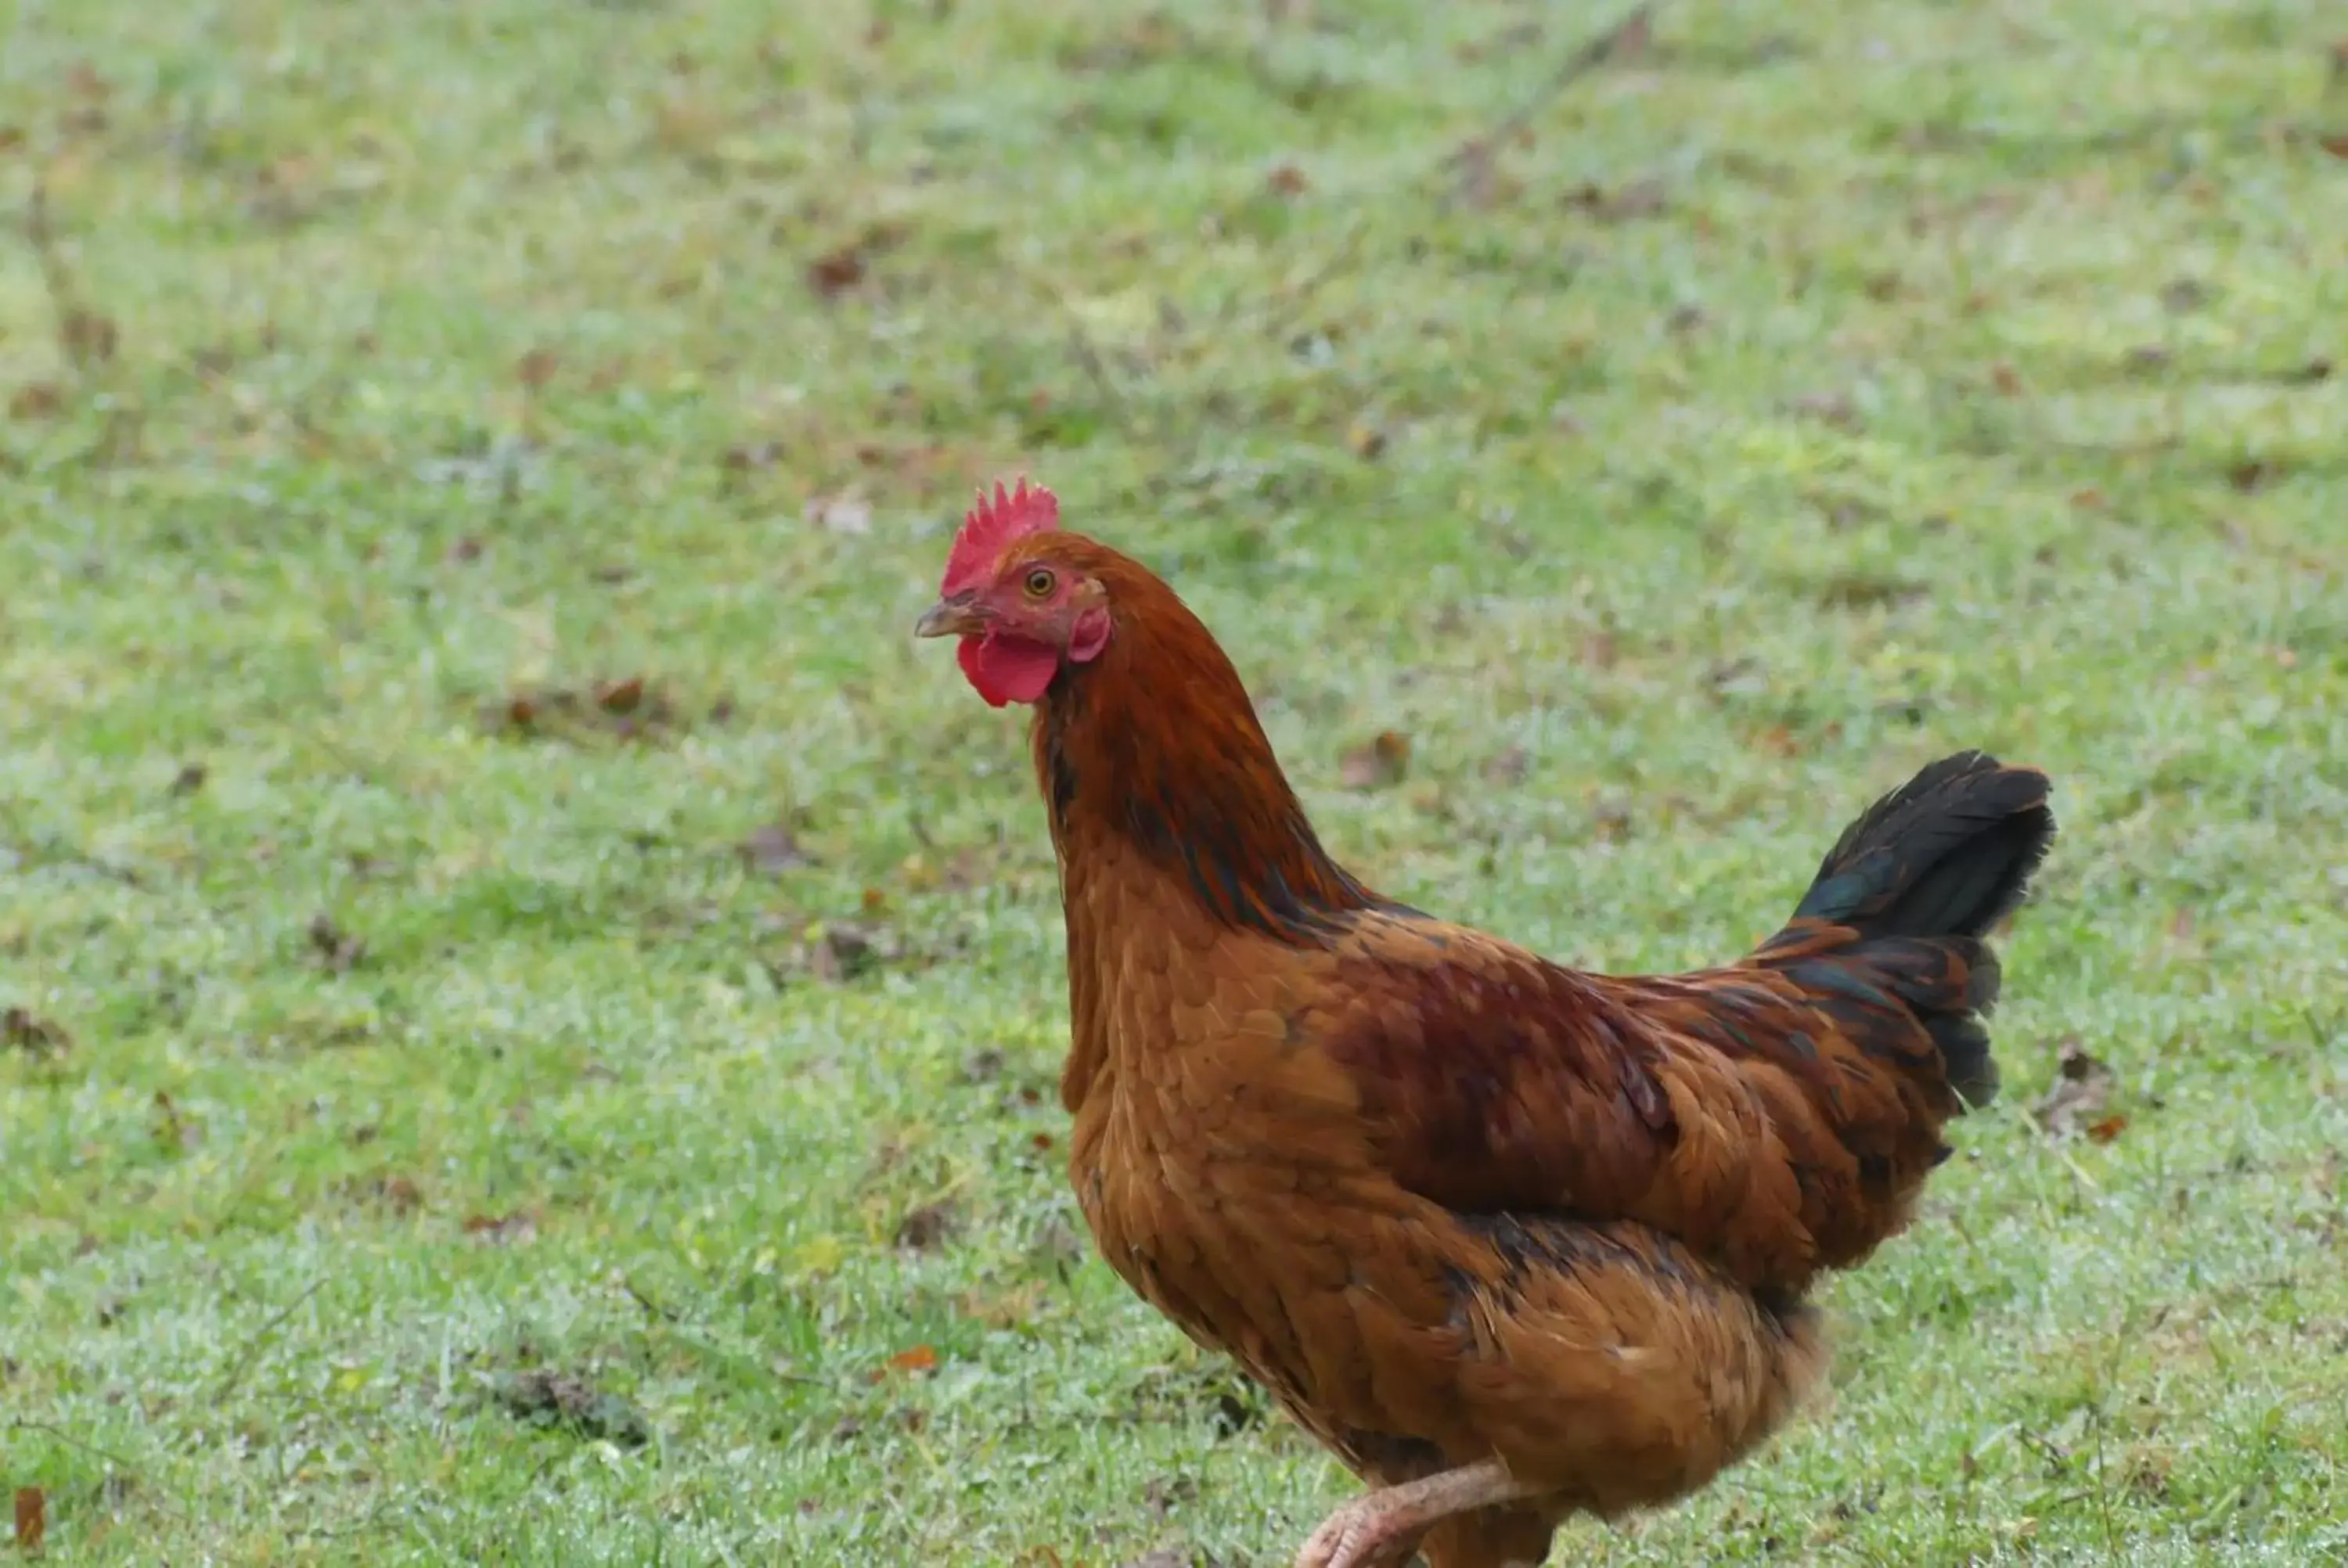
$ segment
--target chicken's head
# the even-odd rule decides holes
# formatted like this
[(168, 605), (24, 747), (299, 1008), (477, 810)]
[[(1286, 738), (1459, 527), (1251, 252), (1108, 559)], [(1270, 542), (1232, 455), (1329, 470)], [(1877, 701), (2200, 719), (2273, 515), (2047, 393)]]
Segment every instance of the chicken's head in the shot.
[(1055, 548), (1058, 528), (1057, 502), (1051, 491), (1021, 480), (1014, 490), (997, 484), (991, 497), (983, 491), (955, 536), (938, 601), (915, 624), (917, 637), (958, 636), (962, 670), (979, 694), (993, 706), (1039, 702), (1065, 667), (1096, 660), (1108, 644), (1112, 623), (1104, 586), (1075, 559), (1077, 551)]

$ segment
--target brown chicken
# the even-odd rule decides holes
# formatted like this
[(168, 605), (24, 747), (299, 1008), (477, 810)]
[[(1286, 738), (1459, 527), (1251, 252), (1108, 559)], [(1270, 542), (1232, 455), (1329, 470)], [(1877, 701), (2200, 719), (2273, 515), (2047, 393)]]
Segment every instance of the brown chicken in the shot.
[(1943, 1123), (1993, 1096), (1998, 1081), (1982, 1020), (1999, 988), (1987, 933), (2019, 904), (2054, 834), (2045, 775), (1970, 752), (1933, 764), (1848, 828), (1786, 927), (1734, 965), (1665, 978), (1585, 974), (1383, 897), (1338, 866), (1319, 845), (1224, 652), (1169, 588), (1131, 559), (1058, 527), (1055, 497), (1022, 484), (969, 514), (921, 636), (958, 636), (963, 671), (986, 702), (1034, 704), (1033, 751), (1062, 877), (1074, 1034), (1061, 1093), (1075, 1118), (1070, 1173), (1102, 1255), (1130, 1286), (1200, 1344), (1228, 1353), (1374, 1490), (1330, 1516), (1295, 1558), (1301, 1568), (1391, 1568), (1421, 1549), (1436, 1568), (1540, 1563), (1563, 1518), (1662, 1504), (1702, 1486), (1783, 1424), (1823, 1367), (1819, 1325), (1804, 1297), (1823, 1271), (1854, 1266), (1905, 1225), (1925, 1176), (1948, 1155)]

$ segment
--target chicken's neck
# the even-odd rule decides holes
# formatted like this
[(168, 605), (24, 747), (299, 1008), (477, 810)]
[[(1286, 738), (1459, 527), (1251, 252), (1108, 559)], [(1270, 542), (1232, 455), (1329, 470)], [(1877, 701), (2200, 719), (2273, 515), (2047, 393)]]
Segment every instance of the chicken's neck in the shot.
[(1236, 671), (1205, 629), (1168, 589), (1136, 613), (1121, 616), (1112, 641), (1097, 661), (1066, 671), (1038, 711), (1035, 727), (1035, 763), (1060, 856), (1072, 939), (1083, 917), (1080, 879), (1089, 862), (1128, 858), (1089, 852), (1122, 845), (1159, 871), (1165, 885), (1220, 925), (1302, 945), (1319, 940), (1348, 912), (1385, 903), (1329, 858), (1274, 756)]

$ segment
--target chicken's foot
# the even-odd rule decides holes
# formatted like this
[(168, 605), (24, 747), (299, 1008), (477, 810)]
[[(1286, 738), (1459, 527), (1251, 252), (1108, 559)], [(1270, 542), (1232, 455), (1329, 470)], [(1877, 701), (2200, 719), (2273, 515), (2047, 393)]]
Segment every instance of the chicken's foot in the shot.
[(1293, 1568), (1400, 1568), (1428, 1528), (1455, 1514), (1537, 1495), (1537, 1489), (1512, 1479), (1498, 1460), (1488, 1460), (1406, 1483), (1375, 1490), (1334, 1512), (1318, 1528), (1298, 1553)]

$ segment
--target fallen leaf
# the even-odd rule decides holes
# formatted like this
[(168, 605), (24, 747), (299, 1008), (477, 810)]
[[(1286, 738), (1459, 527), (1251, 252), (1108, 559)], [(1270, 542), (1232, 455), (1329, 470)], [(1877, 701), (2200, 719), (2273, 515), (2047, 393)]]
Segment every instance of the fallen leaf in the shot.
[(1838, 392), (1818, 392), (1797, 397), (1787, 405), (1790, 413), (1847, 431), (1857, 429), (1861, 422), (1855, 403), (1849, 394)]
[(868, 265), (865, 248), (860, 241), (848, 244), (818, 257), (808, 265), (807, 277), (810, 286), (822, 297), (832, 298), (856, 286), (866, 275)]
[(63, 1056), (71, 1050), (72, 1040), (64, 1029), (22, 1007), (11, 1007), (0, 1012), (0, 1043), (42, 1060)]
[(2032, 1112), (2034, 1118), (2047, 1136), (2065, 1138), (2105, 1114), (2117, 1086), (2116, 1075), (2110, 1068), (2085, 1051), (2075, 1040), (2065, 1040), (2059, 1050), (2057, 1079)]
[(2084, 1131), (2089, 1140), (2099, 1144), (2111, 1143), (2127, 1126), (2128, 1117), (2121, 1113), (2114, 1113), (2103, 1117), (2086, 1126)]
[(1153, 1513), (1162, 1518), (1171, 1512), (1174, 1506), (1194, 1501), (1200, 1493), (1199, 1483), (1190, 1477), (1179, 1475), (1171, 1478), (1154, 1478), (1144, 1487), (1143, 1499)]
[(1628, 182), (1611, 190), (1588, 181), (1570, 191), (1564, 199), (1567, 208), (1581, 210), (1606, 223), (1622, 223), (1661, 214), (1668, 205), (1667, 188), (1662, 179), (1651, 177)]
[(834, 984), (849, 982), (876, 968), (885, 956), (872, 934), (850, 922), (829, 922), (819, 928), (807, 952), (808, 968), (820, 979)]
[(804, 514), (807, 520), (829, 531), (851, 536), (863, 536), (870, 533), (873, 513), (870, 504), (852, 489), (835, 496), (812, 497), (805, 506)]
[(357, 966), (366, 957), (366, 946), (365, 941), (345, 932), (327, 914), (320, 913), (313, 918), (306, 929), (307, 941), (322, 965), (331, 973), (345, 973)]
[(514, 739), (562, 741), (575, 743), (600, 737), (627, 742), (649, 742), (665, 739), (685, 727), (678, 708), (664, 690), (640, 674), (596, 681), (582, 691), (562, 687), (527, 687), (481, 705), (479, 721), (486, 732)]
[(2003, 361), (1992, 365), (1991, 383), (2001, 395), (2012, 396), (2020, 395), (2024, 388), (2019, 374), (2013, 365)]
[(535, 1239), (538, 1229), (534, 1216), (526, 1211), (517, 1211), (511, 1214), (495, 1216), (478, 1214), (467, 1216), (461, 1223), (464, 1233), (489, 1245), (520, 1245)]
[(887, 1363), (888, 1369), (905, 1374), (922, 1373), (934, 1370), (939, 1364), (939, 1357), (932, 1346), (922, 1344), (890, 1357)]
[(168, 1091), (157, 1090), (152, 1103), (158, 1114), (158, 1121), (152, 1131), (155, 1142), (174, 1152), (189, 1152), (199, 1146), (204, 1138), (201, 1124), (192, 1118), (182, 1113)]
[(1922, 584), (1893, 577), (1849, 572), (1831, 576), (1817, 585), (1816, 595), (1819, 603), (1828, 608), (1854, 610), (1904, 604), (1926, 596), (1927, 590)]
[(751, 443), (739, 444), (727, 447), (721, 459), (721, 465), (728, 473), (738, 474), (771, 467), (783, 455), (781, 443), (772, 440), (763, 440)]
[(516, 379), (525, 387), (534, 391), (542, 388), (551, 381), (559, 366), (559, 356), (552, 351), (542, 347), (530, 350), (520, 357), (515, 367)]
[(2211, 302), (2212, 292), (2209, 286), (2198, 280), (2180, 276), (2162, 287), (2159, 297), (2164, 308), (2175, 313), (2184, 313), (2199, 310)]
[(2318, 137), (2318, 145), (2328, 154), (2337, 159), (2348, 159), (2348, 132), (2323, 133)]
[(65, 311), (61, 329), (61, 337), (70, 357), (77, 364), (104, 363), (114, 359), (119, 341), (118, 328), (111, 319), (81, 307), (72, 307)]
[(994, 1329), (1015, 1329), (1034, 1321), (1045, 1300), (1045, 1288), (1041, 1281), (1028, 1280), (1000, 1293), (973, 1290), (963, 1293), (956, 1304), (961, 1315)]
[(22, 421), (44, 420), (55, 417), (65, 407), (64, 391), (55, 383), (35, 382), (19, 388), (10, 398), (8, 411), (11, 418)]
[(27, 1556), (42, 1551), (46, 1534), (46, 1493), (38, 1485), (16, 1488), (15, 1494), (15, 1545)]
[(641, 1447), (651, 1439), (650, 1424), (642, 1413), (623, 1398), (599, 1389), (582, 1377), (541, 1368), (530, 1370), (504, 1379), (496, 1389), (497, 1402), (510, 1414), (543, 1422), (565, 1424), (589, 1438), (612, 1441), (623, 1447)]
[(379, 1178), (370, 1184), (370, 1195), (397, 1214), (404, 1215), (415, 1213), (422, 1204), (423, 1197), (417, 1184), (407, 1176), (396, 1174)]
[(645, 687), (644, 678), (640, 675), (615, 681), (598, 682), (594, 694), (596, 705), (606, 713), (624, 715), (637, 712), (644, 701)]
[(948, 1199), (920, 1205), (908, 1211), (900, 1221), (893, 1238), (894, 1245), (900, 1248), (919, 1252), (936, 1250), (960, 1228), (961, 1216), (954, 1204)]
[(1522, 746), (1511, 745), (1486, 759), (1479, 771), (1486, 782), (1500, 785), (1513, 785), (1522, 782), (1529, 771), (1529, 755)]
[(1303, 195), (1309, 188), (1306, 177), (1294, 164), (1283, 163), (1272, 169), (1267, 177), (1267, 186), (1276, 195), (1292, 199)]
[(1412, 745), (1407, 736), (1392, 730), (1382, 732), (1370, 741), (1345, 753), (1340, 759), (1339, 773), (1341, 783), (1348, 789), (1365, 791), (1392, 787), (1406, 776)]
[(754, 831), (736, 846), (739, 854), (751, 867), (762, 873), (772, 875), (817, 865), (815, 858), (805, 850), (788, 826), (775, 822)]

